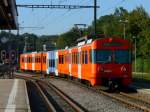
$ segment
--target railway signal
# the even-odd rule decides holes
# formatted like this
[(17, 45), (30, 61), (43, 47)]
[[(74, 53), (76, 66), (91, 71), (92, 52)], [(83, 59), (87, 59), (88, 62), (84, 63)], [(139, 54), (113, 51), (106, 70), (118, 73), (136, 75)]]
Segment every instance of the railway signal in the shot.
[(7, 51), (3, 50), (1, 52), (1, 59), (3, 62), (6, 58), (6, 52)]
[(10, 57), (12, 61), (15, 61), (16, 57), (16, 54), (14, 50), (12, 50), (10, 54), (11, 57)]

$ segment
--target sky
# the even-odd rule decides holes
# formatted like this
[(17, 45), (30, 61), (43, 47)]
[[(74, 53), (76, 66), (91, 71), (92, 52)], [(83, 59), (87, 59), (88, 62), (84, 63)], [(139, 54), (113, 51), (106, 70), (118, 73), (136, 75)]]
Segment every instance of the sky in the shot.
[[(20, 28), (20, 33), (22, 34), (27, 32), (28, 33), (33, 33), (37, 35), (58, 35), (70, 30), (74, 25), (75, 24), (87, 24), (87, 26), (91, 25), (92, 22), (94, 17), (93, 14), (93, 9), (74, 9), (70, 10), (66, 9), (32, 9), (22, 8), (18, 8), (18, 14), (19, 14), (18, 18), (19, 26), (22, 27), (38, 27), (36, 28)], [(98, 18), (104, 15), (110, 14), (114, 12), (116, 8), (121, 7), (123, 7), (129, 11), (131, 11), (137, 7), (138, 6), (143, 6), (148, 13), (150, 14), (150, 6), (149, 8), (150, 1), (148, 0), (97, 0), (97, 4), (101, 7), (97, 9), (97, 18)], [(47, 4), (51, 5), (92, 5), (94, 4), (94, 0), (16, 0), (16, 3), (19, 4), (37, 4), (43, 5)]]

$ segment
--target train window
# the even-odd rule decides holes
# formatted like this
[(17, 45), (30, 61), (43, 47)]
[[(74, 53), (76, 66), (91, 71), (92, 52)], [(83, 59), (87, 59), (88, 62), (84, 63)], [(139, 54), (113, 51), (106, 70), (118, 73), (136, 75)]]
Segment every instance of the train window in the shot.
[(72, 58), (71, 57), (72, 60), (72, 65), (73, 63), (73, 52), (71, 56)]
[(75, 54), (73, 52), (73, 65), (75, 62)]
[(65, 57), (65, 63), (68, 63), (68, 54), (66, 54)]
[(53, 67), (55, 67), (55, 60), (53, 58)]
[(82, 64), (85, 64), (85, 51), (82, 51)]
[(82, 51), (82, 64), (84, 64), (84, 51)]
[(78, 53), (76, 53), (76, 64), (78, 64)]
[(89, 52), (85, 51), (85, 61), (84, 59), (85, 64), (88, 64), (88, 53)]
[(41, 58), (39, 56), (39, 64), (41, 62)]
[(91, 62), (91, 51), (88, 51), (89, 57), (89, 62)]
[(64, 64), (64, 55), (62, 55), (62, 64)]
[(30, 62), (30, 56), (29, 58), (29, 64)]
[(35, 56), (35, 63), (37, 63), (37, 58)]
[(77, 62), (77, 53), (75, 53), (75, 65)]
[(75, 64), (77, 64), (77, 53), (75, 53)]
[(49, 60), (49, 67), (51, 67), (51, 60)]
[(24, 58), (22, 58), (22, 62), (24, 63)]
[(44, 63), (46, 63), (46, 56), (44, 56)]
[(77, 56), (75, 52), (75, 65), (76, 63), (77, 59), (76, 61), (76, 56)]
[(76, 53), (74, 53), (74, 64), (76, 64)]
[(59, 64), (63, 64), (64, 62), (64, 56), (63, 55), (59, 55)]

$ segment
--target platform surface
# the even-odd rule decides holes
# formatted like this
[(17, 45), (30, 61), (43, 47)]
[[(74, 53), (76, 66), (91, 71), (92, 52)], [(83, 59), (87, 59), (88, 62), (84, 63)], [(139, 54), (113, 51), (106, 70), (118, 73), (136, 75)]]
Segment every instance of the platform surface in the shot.
[(26, 85), (25, 81), (20, 79), (0, 79), (0, 112), (30, 112), (30, 109), (28, 97)]

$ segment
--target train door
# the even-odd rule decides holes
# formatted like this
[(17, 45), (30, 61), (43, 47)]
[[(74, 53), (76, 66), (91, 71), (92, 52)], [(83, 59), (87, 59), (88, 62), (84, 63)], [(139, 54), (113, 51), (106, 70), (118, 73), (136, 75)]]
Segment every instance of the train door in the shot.
[(35, 71), (35, 53), (32, 53), (32, 71)]
[(46, 72), (48, 74), (50, 74), (50, 67), (49, 63), (50, 57), (50, 52), (47, 52), (46, 61), (46, 69), (47, 67)]
[(55, 51), (55, 57), (54, 55), (55, 65), (55, 75), (58, 76), (58, 51)]
[(78, 78), (81, 79), (81, 62), (80, 58), (81, 54), (81, 47), (79, 47), (78, 50)]

